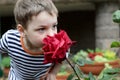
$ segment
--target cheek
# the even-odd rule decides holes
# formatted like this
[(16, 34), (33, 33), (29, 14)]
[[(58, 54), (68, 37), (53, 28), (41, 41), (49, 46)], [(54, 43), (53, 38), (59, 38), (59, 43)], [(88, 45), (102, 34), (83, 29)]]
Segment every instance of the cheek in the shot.
[(43, 45), (43, 41), (44, 37), (42, 36), (41, 36), (34, 38), (35, 40), (34, 41), (36, 45), (42, 46)]
[(42, 41), (43, 39), (39, 36), (32, 36), (30, 37), (29, 38), (30, 42), (35, 46), (41, 46), (42, 45)]
[(39, 46), (37, 47), (43, 46), (43, 39), (47, 36), (43, 35), (35, 35), (31, 37), (32, 43), (34, 46)]
[(43, 39), (39, 37), (37, 38), (36, 38), (34, 42), (39, 45), (42, 45)]

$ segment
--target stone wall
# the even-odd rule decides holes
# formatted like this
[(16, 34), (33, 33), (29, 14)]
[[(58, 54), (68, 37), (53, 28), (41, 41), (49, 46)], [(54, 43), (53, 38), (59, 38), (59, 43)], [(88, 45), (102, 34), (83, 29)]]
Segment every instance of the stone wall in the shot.
[(119, 40), (120, 35), (119, 34), (120, 29), (119, 31), (119, 25), (113, 22), (112, 19), (112, 15), (115, 10), (119, 9), (119, 5), (118, 3), (114, 3), (110, 2), (112, 3), (104, 3), (97, 5), (96, 22), (95, 21), (96, 25), (96, 33), (95, 31), (96, 35), (96, 47), (102, 48), (103, 49), (107, 49), (105, 48), (110, 49), (110, 46), (113, 41)]

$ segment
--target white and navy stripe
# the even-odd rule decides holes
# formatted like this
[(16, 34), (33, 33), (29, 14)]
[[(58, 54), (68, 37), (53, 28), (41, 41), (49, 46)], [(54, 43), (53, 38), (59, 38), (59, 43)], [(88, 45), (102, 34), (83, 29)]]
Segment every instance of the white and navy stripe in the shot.
[(44, 55), (43, 54), (35, 56), (29, 55), (31, 54), (26, 53), (22, 47), (21, 43), (20, 42), (20, 33), (16, 30), (8, 30), (2, 37), (0, 40), (0, 53), (8, 53), (9, 57), (10, 55), (11, 61), (11, 67), (9, 75), (8, 80), (39, 80), (41, 76), (42, 77), (45, 76), (52, 65), (51, 63), (47, 64), (45, 64), (43, 63), (44, 59)]

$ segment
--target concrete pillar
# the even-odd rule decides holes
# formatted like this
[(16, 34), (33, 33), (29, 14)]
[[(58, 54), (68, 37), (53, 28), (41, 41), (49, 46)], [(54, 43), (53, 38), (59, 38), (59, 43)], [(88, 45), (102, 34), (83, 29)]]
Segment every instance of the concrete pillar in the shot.
[(110, 3), (99, 3), (101, 4), (97, 5), (97, 7), (96, 11), (97, 9), (96, 14), (96, 24), (95, 22), (96, 26), (95, 32), (96, 36), (96, 47), (103, 49), (110, 49), (111, 42), (119, 39), (119, 24), (113, 22), (112, 19), (112, 15), (115, 10), (119, 9), (118, 4), (116, 3), (112, 3), (112, 2)]

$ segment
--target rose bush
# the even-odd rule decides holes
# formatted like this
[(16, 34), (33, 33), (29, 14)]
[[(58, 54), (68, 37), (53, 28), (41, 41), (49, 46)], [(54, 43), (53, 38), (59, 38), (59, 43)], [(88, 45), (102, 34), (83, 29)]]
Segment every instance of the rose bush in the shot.
[(64, 60), (66, 59), (66, 53), (73, 43), (73, 41), (71, 41), (71, 40), (68, 36), (66, 32), (63, 30), (61, 30), (61, 31), (53, 36), (47, 36), (46, 39), (45, 37), (43, 41), (44, 45), (43, 47), (45, 60), (44, 59), (44, 63), (60, 63)]

